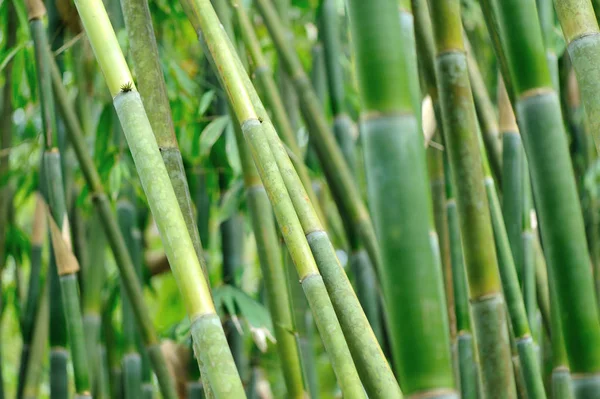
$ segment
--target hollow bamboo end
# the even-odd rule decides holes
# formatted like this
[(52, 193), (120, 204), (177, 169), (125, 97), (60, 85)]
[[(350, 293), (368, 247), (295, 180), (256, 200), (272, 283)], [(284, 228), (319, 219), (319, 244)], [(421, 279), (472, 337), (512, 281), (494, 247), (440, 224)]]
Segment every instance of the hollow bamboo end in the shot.
[(597, 398), (600, 391), (600, 373), (592, 373), (588, 374), (571, 374), (572, 386), (575, 399), (576, 398)]

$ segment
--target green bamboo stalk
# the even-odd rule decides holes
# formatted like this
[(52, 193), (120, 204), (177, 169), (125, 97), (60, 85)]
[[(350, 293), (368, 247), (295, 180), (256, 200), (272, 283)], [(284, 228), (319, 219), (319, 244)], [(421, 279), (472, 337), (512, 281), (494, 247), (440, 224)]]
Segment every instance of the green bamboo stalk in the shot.
[(310, 72), (310, 77), (311, 83), (319, 101), (324, 110), (323, 112), (326, 112), (326, 106), (328, 103), (328, 96), (329, 98), (327, 75), (325, 64), (323, 45), (318, 41), (312, 45), (311, 52), (312, 66)]
[(119, 349), (113, 323), (113, 312), (115, 308), (116, 297), (116, 289), (112, 289), (105, 301), (104, 301), (102, 313), (102, 332), (107, 351), (107, 355), (109, 388), (109, 397), (116, 399), (123, 399), (124, 395), (123, 388), (123, 373), (121, 367)]
[(552, 359), (551, 390), (553, 399), (557, 399), (561, 398), (570, 399), (574, 397), (570, 371), (565, 346), (560, 319), (560, 312), (556, 290), (555, 282), (553, 280), (552, 269), (548, 268), (548, 284), (550, 295), (550, 309), (552, 336)]
[[(508, 64), (510, 76), (503, 76), (511, 80), (515, 95), (515, 108), (528, 159), (547, 261), (556, 277), (556, 287), (566, 347), (571, 371), (578, 376), (574, 381), (576, 396), (580, 385), (579, 397), (586, 397), (587, 385), (594, 384), (600, 388), (600, 322), (594, 307), (594, 291), (581, 208), (579, 203), (557, 95), (552, 88), (552, 80), (548, 68), (543, 46), (541, 32), (537, 19), (535, 3), (531, 1), (519, 2), (490, 0), (491, 9), (500, 28), (501, 48), (497, 48), (495, 52), (504, 54)], [(572, 30), (587, 29), (586, 25), (577, 22), (563, 28), (571, 40), (575, 37)], [(569, 1), (556, 4), (559, 15), (569, 11)], [(580, 19), (585, 14), (576, 14)]]
[(502, 142), (502, 169), (503, 183), (502, 212), (513, 258), (520, 284), (524, 287), (524, 270), (523, 266), (524, 254), (522, 243), (522, 231), (524, 216), (524, 210), (525, 186), (523, 181), (524, 177), (525, 157), (517, 124), (501, 77), (499, 75), (498, 92), (499, 126)]
[(67, 329), (69, 337), (69, 343), (71, 358), (73, 363), (76, 398), (84, 399), (91, 398), (91, 387), (83, 324), (81, 314), (78, 279), (79, 264), (70, 247), (70, 232), (68, 228), (68, 220), (65, 216), (60, 229), (56, 222), (57, 213), (52, 209), (52, 216), (49, 209), (48, 214), (53, 249), (59, 276)]
[[(219, 27), (220, 23), (209, 0), (198, 0), (192, 3), (188, 1), (182, 2), (184, 9), (197, 32), (204, 37), (235, 116), (241, 124), (244, 135), (250, 146), (252, 155), (272, 205), (284, 239), (295, 264), (302, 285), (312, 310), (326, 349), (332, 362), (341, 389), (347, 397), (364, 397), (364, 392), (334, 309), (303, 232), (301, 224), (283, 179), (272, 151), (270, 140), (276, 139), (280, 149), (287, 156), (265, 111), (228, 38)], [(297, 175), (293, 172), (297, 186), (295, 190), (304, 191), (298, 181)], [(254, 107), (261, 107), (258, 111)], [(287, 162), (291, 165), (288, 157)]]
[[(235, 279), (240, 269), (243, 268), (244, 220), (242, 215), (238, 214), (234, 214), (229, 218), (222, 222), (220, 226), (222, 255), (222, 280), (224, 284), (228, 284), (233, 286), (237, 285)], [(232, 353), (238, 371), (243, 379), (247, 376), (246, 363), (243, 338), (232, 319), (236, 315), (228, 315), (229, 319), (224, 322), (224, 328), (228, 343)], [(226, 188), (222, 186), (222, 191)]]
[(83, 296), (82, 300), (83, 318), (83, 322), (86, 339), (87, 351), (90, 362), (90, 368), (92, 379), (92, 396), (97, 399), (108, 398), (108, 393), (103, 390), (106, 383), (103, 379), (106, 376), (102, 373), (101, 360), (101, 309), (102, 303), (101, 299), (102, 291), (106, 277), (105, 264), (105, 251), (106, 239), (101, 229), (99, 217), (96, 213), (92, 218), (89, 227), (90, 231), (89, 242), (89, 259), (92, 261), (82, 268), (83, 282)]
[(121, 7), (128, 36), (130, 49), (138, 81), (137, 85), (153, 131), (186, 224), (187, 229), (206, 279), (208, 275), (206, 263), (202, 255), (202, 245), (197, 227), (195, 223), (192, 202), (182, 158), (175, 135), (174, 126), (163, 73), (161, 68), (157, 45), (147, 0), (121, 0)]
[[(453, 376), (441, 270), (430, 245), (431, 207), (424, 146), (415, 107), (415, 94), (404, 88), (412, 78), (410, 62), (402, 52), (415, 52), (414, 47), (403, 36), (395, 2), (385, 0), (368, 2), (348, 1), (352, 35), (356, 56), (361, 97), (363, 105), (361, 126), (370, 206), (381, 245), (382, 261), (380, 270), (381, 282), (386, 303), (394, 363), (405, 394), (412, 395), (418, 392), (431, 397), (452, 397), (456, 395)], [(416, 303), (412, 298), (424, 298)], [(401, 304), (414, 303), (409, 307)], [(427, 338), (423, 337), (427, 328)], [(397, 171), (390, 175), (389, 170)]]
[(135, 270), (109, 201), (91, 157), (88, 153), (83, 133), (63, 85), (56, 65), (52, 62), (52, 82), (58, 104), (66, 125), (68, 134), (92, 197), (95, 208), (100, 217), (104, 231), (114, 255), (119, 272), (127, 290), (128, 296), (133, 306), (134, 312), (142, 338), (148, 352), (154, 370), (156, 374), (163, 397), (173, 399), (177, 397), (171, 375), (166, 368), (165, 362), (160, 349), (158, 338), (151, 321), (149, 312), (144, 302), (142, 289), (136, 276)]
[(363, 377), (362, 381), (368, 394), (375, 397), (391, 395), (396, 396), (400, 395), (400, 390), (381, 350), (377, 351), (378, 343), (376, 338), (336, 254), (333, 246), (319, 219), (306, 194), (283, 145), (279, 140), (267, 113), (261, 104), (259, 99), (250, 82), (246, 80), (246, 87), (255, 106), (260, 119), (266, 127), (265, 132), (270, 147), (297, 215), (300, 220), (305, 235), (330, 297), (358, 370)]
[[(259, 42), (251, 22), (242, 4), (237, 0), (230, 0), (242, 38), (252, 60), (253, 66), (253, 74), (256, 84), (264, 98), (265, 103), (272, 113), (272, 119), (275, 127), (278, 133), (285, 144), (291, 151), (294, 156), (292, 160), (312, 203), (318, 204), (317, 198), (315, 194), (307, 167), (302, 160), (303, 156), (280, 94), (279, 93), (269, 66), (264, 56)], [(318, 205), (316, 209), (322, 222), (325, 223), (324, 213)]]
[[(469, 56), (467, 62), (471, 87), (479, 124), (481, 127), (483, 139), (493, 175), (499, 185), (503, 184), (503, 170), (504, 166), (502, 161), (504, 156), (503, 151), (503, 137), (500, 132), (495, 111), (480, 70), (475, 59)], [(472, 54), (466, 35), (462, 35), (465, 37), (465, 46), (469, 54)]]
[[(34, 44), (38, 83), (42, 116), (45, 150), (43, 157), (47, 200), (56, 215), (61, 226), (66, 213), (64, 186), (61, 169), (61, 158), (56, 146), (58, 142), (57, 127), (54, 112), (50, 74), (48, 66), (49, 52), (47, 48), (47, 39), (43, 19), (46, 13), (43, 3), (39, 1), (27, 1), (27, 8), (31, 34)], [(61, 399), (67, 397), (68, 380), (67, 373), (67, 364), (68, 354), (66, 349), (67, 343), (66, 321), (63, 309), (60, 282), (56, 270), (56, 264), (52, 255), (50, 263), (49, 277), (50, 283), (50, 311), (51, 323), (49, 333), (50, 346), (51, 394), (51, 399)]]
[(534, 231), (534, 254), (535, 264), (536, 284), (535, 293), (536, 291), (537, 302), (542, 319), (542, 323), (547, 337), (553, 339), (553, 335), (551, 326), (550, 305), (550, 298), (549, 294), (547, 269), (543, 252), (540, 245), (537, 227)]
[(581, 90), (581, 97), (587, 117), (590, 131), (596, 146), (596, 151), (600, 151), (600, 100), (596, 93), (600, 88), (600, 68), (597, 64), (600, 59), (598, 55), (600, 47), (600, 31), (591, 0), (568, 0), (561, 2), (555, 2), (556, 12), (562, 28), (567, 45), (567, 49)]
[(213, 304), (207, 280), (204, 277), (181, 211), (140, 97), (133, 83), (133, 79), (124, 58), (102, 2), (97, 0), (79, 0), (76, 4), (81, 19), (97, 59), (103, 72), (132, 154), (153, 215), (158, 227), (168, 259), (177, 282), (191, 322), (191, 331), (202, 372), (207, 376), (210, 386), (216, 397), (243, 397), (244, 393), (242, 385), (230, 352), (227, 347), (223, 330)]
[(17, 390), (17, 397), (21, 397), (24, 386), (25, 373), (29, 364), (30, 346), (32, 341), (38, 309), (41, 301), (42, 279), (42, 254), (46, 229), (46, 219), (44, 213), (44, 200), (39, 192), (36, 196), (36, 203), (33, 221), (33, 226), (31, 238), (30, 272), (25, 309), (21, 323), (23, 346), (21, 352)]
[(485, 189), (477, 136), (473, 134), (477, 128), (476, 114), (469, 79), (460, 18), (460, 1), (429, 0), (430, 11), (437, 50), (436, 67), (445, 138), (456, 195), (462, 241), (470, 244), (463, 247), (469, 292), (481, 370), (482, 391), (486, 398), (516, 398), (500, 279), (493, 238), (492, 222), (489, 212), (489, 207)]
[(475, 344), (472, 332), (471, 316), (469, 309), (467, 281), (466, 277), (456, 200), (454, 196), (447, 156), (443, 158), (446, 164), (444, 169), (446, 182), (446, 204), (452, 268), (452, 280), (454, 291), (457, 336), (458, 366), (459, 370), (461, 399), (477, 399), (477, 369), (474, 350)]
[[(451, 341), (454, 346), (457, 333), (453, 286), (453, 275), (450, 248), (450, 241), (448, 237), (445, 184), (447, 180), (444, 156), (438, 149), (430, 145), (427, 150), (428, 154), (428, 164), (430, 179), (430, 184), (433, 197), (433, 205), (434, 223), (440, 244), (440, 258), (442, 266)], [(411, 0), (411, 6), (414, 17), (415, 39), (418, 55), (419, 66), (425, 85), (426, 92), (430, 97), (433, 107), (435, 119), (438, 131), (432, 140), (439, 142), (443, 142), (441, 115), (434, 60), (435, 47), (429, 14), (429, 10), (426, 0)]]
[(30, 360), (25, 372), (23, 391), (17, 395), (18, 398), (29, 399), (34, 399), (39, 397), (39, 388), (44, 368), (44, 357), (46, 353), (49, 331), (49, 288), (50, 280), (47, 278), (40, 296), (40, 300), (35, 319), (30, 347)]
[[(319, 13), (319, 33), (323, 46), (329, 96), (329, 103), (333, 116), (333, 132), (347, 164), (353, 176), (357, 177), (356, 144), (356, 127), (348, 114), (345, 102), (344, 73), (340, 62), (341, 52), (339, 17), (335, 0), (325, 0), (321, 2)], [(356, 293), (370, 323), (378, 342), (383, 343), (383, 335), (379, 299), (377, 292), (377, 277), (369, 258), (364, 256), (365, 251), (360, 245), (360, 240), (351, 226), (345, 226), (348, 237), (350, 257), (349, 262), (352, 271), (356, 277)], [(341, 221), (346, 224), (353, 222), (345, 218)]]
[(306, 394), (304, 390), (299, 347), (294, 334), (296, 330), (290, 306), (290, 299), (283, 262), (276, 231), (275, 222), (267, 194), (258, 174), (242, 132), (236, 123), (235, 130), (237, 143), (243, 172), (250, 215), (257, 245), (260, 264), (263, 276), (268, 305), (273, 321), (277, 343), (277, 348), (281, 361), (282, 369), (287, 389), (287, 398), (302, 399)]
[[(131, 303), (127, 297), (123, 282), (121, 282), (121, 298), (123, 349), (122, 363), (124, 399), (133, 399), (141, 397), (141, 357), (137, 350), (137, 331)], [(139, 252), (136, 247), (135, 235), (141, 234), (137, 225), (137, 217), (135, 208), (131, 202), (126, 199), (122, 199), (117, 203), (116, 210), (118, 223), (131, 257), (138, 279), (141, 272), (141, 257)]]
[[(278, 59), (277, 71), (280, 96), (286, 109), (292, 126), (297, 133), (301, 126), (301, 118), (299, 110), (299, 104), (298, 97), (295, 91), (293, 82), (285, 67), (280, 59)], [(281, 19), (284, 28), (287, 42), (290, 46), (294, 46), (294, 36), (290, 26), (292, 22), (290, 18), (291, 0), (276, 0), (275, 4), (277, 13)]]
[(335, 200), (343, 219), (351, 220), (355, 235), (359, 236), (377, 270), (380, 260), (378, 244), (369, 214), (362, 200), (354, 179), (334, 138), (330, 133), (328, 125), (316, 95), (297, 55), (287, 43), (284, 28), (279, 20), (270, 0), (256, 0), (255, 3), (260, 12), (269, 31), (284, 67), (288, 74), (292, 79), (300, 105), (301, 112), (308, 126), (308, 131)]

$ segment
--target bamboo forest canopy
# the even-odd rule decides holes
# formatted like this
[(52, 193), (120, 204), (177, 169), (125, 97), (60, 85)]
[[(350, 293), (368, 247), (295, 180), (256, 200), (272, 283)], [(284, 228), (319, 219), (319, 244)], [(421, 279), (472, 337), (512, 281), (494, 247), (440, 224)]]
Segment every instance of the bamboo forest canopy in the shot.
[(600, 399), (600, 0), (0, 0), (0, 398), (190, 398), (271, 398)]

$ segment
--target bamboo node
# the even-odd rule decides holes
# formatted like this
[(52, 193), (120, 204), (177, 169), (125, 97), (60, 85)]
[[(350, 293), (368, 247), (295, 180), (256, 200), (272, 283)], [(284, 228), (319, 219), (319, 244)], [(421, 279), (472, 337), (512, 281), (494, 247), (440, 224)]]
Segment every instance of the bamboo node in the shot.
[(554, 92), (554, 89), (550, 87), (542, 87), (540, 88), (535, 88), (524, 91), (519, 97), (519, 101), (524, 100), (528, 98), (545, 95), (545, 94), (549, 94)]

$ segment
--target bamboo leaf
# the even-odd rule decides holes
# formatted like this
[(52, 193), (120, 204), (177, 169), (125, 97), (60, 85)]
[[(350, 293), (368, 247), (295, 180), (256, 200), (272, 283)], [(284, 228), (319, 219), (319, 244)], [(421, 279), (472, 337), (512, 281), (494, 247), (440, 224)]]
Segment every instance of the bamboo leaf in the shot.
[(213, 146), (217, 141), (222, 134), (230, 119), (229, 116), (220, 116), (212, 121), (205, 127), (200, 136), (199, 143), (199, 154), (200, 158), (204, 158), (208, 156)]
[(203, 116), (208, 109), (211, 104), (212, 104), (213, 100), (215, 97), (215, 91), (213, 90), (209, 90), (203, 94), (200, 100), (200, 102), (198, 110), (198, 116)]

